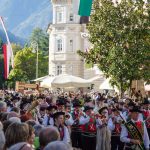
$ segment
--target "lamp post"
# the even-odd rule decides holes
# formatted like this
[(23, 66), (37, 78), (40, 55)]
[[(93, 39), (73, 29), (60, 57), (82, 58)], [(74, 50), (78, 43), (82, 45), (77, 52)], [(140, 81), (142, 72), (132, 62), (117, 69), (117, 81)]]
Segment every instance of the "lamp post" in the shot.
[(32, 49), (33, 48), (32, 52), (35, 53), (36, 53), (36, 80), (38, 77), (38, 53), (39, 55), (38, 50), (39, 52), (38, 47), (38, 43), (36, 41), (32, 41), (31, 44)]

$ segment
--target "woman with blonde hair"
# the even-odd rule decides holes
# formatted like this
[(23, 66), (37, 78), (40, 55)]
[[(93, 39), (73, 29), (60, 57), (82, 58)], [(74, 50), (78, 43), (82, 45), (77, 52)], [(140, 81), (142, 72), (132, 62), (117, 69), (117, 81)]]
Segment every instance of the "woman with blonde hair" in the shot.
[(15, 144), (21, 142), (28, 142), (29, 138), (29, 128), (28, 124), (24, 123), (12, 123), (7, 129), (5, 134), (6, 142), (4, 148), (4, 150), (5, 150)]

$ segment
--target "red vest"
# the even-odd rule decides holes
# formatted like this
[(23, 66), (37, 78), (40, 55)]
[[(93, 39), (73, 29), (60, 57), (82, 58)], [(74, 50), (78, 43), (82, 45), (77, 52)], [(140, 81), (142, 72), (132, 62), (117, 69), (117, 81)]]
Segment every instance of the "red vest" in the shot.
[(90, 118), (89, 122), (83, 125), (82, 126), (82, 131), (85, 132), (96, 133), (96, 122), (95, 118)]

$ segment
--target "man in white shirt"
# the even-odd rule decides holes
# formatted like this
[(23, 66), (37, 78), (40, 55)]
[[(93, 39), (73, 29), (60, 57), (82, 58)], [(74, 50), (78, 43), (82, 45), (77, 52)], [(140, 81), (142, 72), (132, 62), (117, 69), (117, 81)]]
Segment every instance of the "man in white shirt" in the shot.
[(144, 145), (142, 146), (144, 146), (146, 150), (149, 150), (149, 145), (150, 143), (148, 134), (147, 129), (145, 125), (145, 123), (138, 119), (139, 117), (139, 113), (141, 113), (138, 107), (139, 106), (134, 106), (132, 110), (130, 110), (131, 114), (130, 115), (130, 119), (127, 121), (132, 121), (133, 123), (137, 128), (141, 134), (143, 138), (142, 140), (135, 138), (132, 136), (130, 135), (133, 133), (129, 133), (126, 127), (127, 126), (122, 126), (121, 134), (120, 136), (120, 140), (125, 143), (126, 143), (125, 148), (125, 150), (134, 150), (132, 149), (136, 150), (136, 147), (140, 147), (137, 145), (141, 145), (143, 141)]

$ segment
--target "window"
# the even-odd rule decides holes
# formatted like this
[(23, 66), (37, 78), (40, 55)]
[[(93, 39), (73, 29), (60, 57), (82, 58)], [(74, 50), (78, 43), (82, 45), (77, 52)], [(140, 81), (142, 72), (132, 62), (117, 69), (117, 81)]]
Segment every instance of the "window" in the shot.
[(56, 68), (56, 75), (58, 75), (62, 74), (62, 65), (57, 65)]
[(56, 19), (58, 23), (61, 23), (63, 21), (63, 17), (64, 9), (63, 7), (58, 7), (60, 6), (56, 7)]
[(73, 14), (70, 14), (70, 16), (69, 21), (73, 21), (74, 17), (73, 18)]
[(61, 52), (62, 50), (62, 41), (63, 40), (59, 39), (57, 41), (57, 52)]
[(70, 51), (73, 51), (73, 40), (71, 40), (69, 41)]
[(72, 76), (73, 72), (73, 65), (71, 64), (69, 65), (68, 66), (68, 74), (71, 74)]
[(62, 20), (62, 13), (60, 12), (58, 12), (58, 20), (56, 21), (61, 22)]

